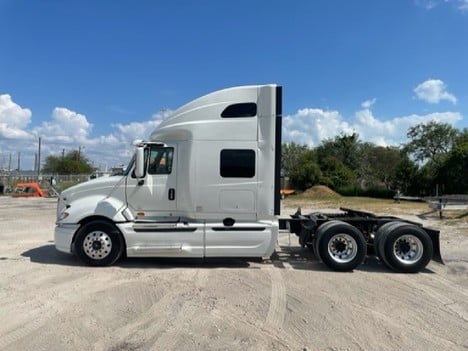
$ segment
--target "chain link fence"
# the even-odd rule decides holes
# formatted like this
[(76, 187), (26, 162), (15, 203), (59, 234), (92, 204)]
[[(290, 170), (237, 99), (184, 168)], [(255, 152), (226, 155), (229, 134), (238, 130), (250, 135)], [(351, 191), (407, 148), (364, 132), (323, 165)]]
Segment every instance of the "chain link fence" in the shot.
[(39, 184), (42, 189), (51, 194), (56, 192), (50, 191), (52, 187), (58, 192), (78, 183), (84, 182), (89, 180), (91, 176), (90, 174), (71, 175), (43, 174), (38, 175), (31, 172), (5, 172), (0, 174), (0, 195), (8, 194), (14, 192), (18, 183), (26, 183), (35, 182)]

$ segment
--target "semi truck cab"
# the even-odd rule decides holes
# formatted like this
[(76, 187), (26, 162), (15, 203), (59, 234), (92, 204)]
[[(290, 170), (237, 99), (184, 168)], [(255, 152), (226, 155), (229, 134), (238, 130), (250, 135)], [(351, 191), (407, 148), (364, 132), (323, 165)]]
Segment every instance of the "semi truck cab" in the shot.
[(152, 132), (148, 140), (135, 141), (135, 153), (124, 175), (92, 180), (63, 191), (59, 198), (55, 236), (56, 249), (75, 254), (84, 262), (91, 265), (111, 265), (124, 254), (129, 257), (268, 257), (273, 253), (277, 237), (280, 194), (281, 110), (282, 87), (277, 85), (239, 86), (218, 91), (199, 98), (179, 108)]

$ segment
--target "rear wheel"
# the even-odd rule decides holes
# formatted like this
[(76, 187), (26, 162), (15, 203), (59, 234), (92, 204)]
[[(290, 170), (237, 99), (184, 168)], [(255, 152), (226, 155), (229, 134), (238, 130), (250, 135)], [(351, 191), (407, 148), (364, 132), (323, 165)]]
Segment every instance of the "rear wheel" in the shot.
[(332, 221), (325, 224), (317, 231), (316, 248), (322, 261), (329, 267), (338, 271), (351, 271), (362, 263), (367, 253), (367, 246), (363, 235), (358, 229), (347, 223), (339, 221)]
[(407, 273), (413, 273), (418, 272), (425, 268), (431, 259), (433, 254), (433, 247), (432, 242), (428, 234), (420, 227), (410, 224), (403, 224), (392, 228), (385, 237), (383, 245), (383, 253), (390, 267), (398, 272)]
[(396, 227), (404, 224), (403, 222), (397, 221), (393, 221), (384, 224), (379, 228), (375, 234), (374, 243), (374, 249), (381, 262), (391, 269), (394, 269), (390, 264), (386, 258), (384, 251), (384, 244), (386, 240), (387, 235)]
[(338, 223), (344, 223), (342, 222), (337, 220), (333, 220), (325, 223), (321, 225), (318, 229), (316, 233), (315, 238), (313, 241), (313, 250), (316, 257), (320, 260), (322, 260), (321, 255), (320, 257), (319, 247), (318, 249), (319, 238), (323, 236), (323, 234), (329, 227)]
[(122, 236), (118, 229), (111, 223), (104, 221), (98, 220), (83, 225), (78, 232), (74, 244), (74, 250), (80, 260), (89, 265), (96, 266), (102, 266), (111, 265), (117, 261), (122, 255), (124, 247), (124, 244)]

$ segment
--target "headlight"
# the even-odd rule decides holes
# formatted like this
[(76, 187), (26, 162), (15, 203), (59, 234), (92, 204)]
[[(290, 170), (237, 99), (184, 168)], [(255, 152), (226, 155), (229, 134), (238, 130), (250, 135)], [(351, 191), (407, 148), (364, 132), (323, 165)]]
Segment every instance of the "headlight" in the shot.
[(60, 221), (68, 217), (69, 215), (69, 213), (64, 211), (63, 213), (62, 211), (62, 213), (58, 215), (57, 221)]

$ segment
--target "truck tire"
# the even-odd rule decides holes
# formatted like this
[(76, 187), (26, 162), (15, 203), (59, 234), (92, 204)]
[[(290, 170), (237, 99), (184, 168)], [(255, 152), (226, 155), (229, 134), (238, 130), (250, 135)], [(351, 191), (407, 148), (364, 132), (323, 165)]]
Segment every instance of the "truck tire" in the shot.
[(313, 251), (318, 260), (322, 261), (322, 259), (319, 251), (318, 244), (319, 240), (318, 240), (329, 227), (334, 225), (338, 223), (344, 223), (344, 222), (336, 220), (331, 220), (321, 225), (318, 229), (315, 235), (315, 237), (313, 243)]
[(391, 221), (393, 222), (388, 222), (384, 224), (379, 228), (375, 234), (374, 243), (374, 250), (376, 254), (382, 263), (389, 268), (395, 270), (390, 264), (386, 258), (384, 252), (384, 245), (386, 236), (396, 227), (404, 224), (403, 222), (397, 221)]
[(330, 221), (320, 227), (317, 232), (316, 247), (319, 254), (320, 258), (328, 267), (337, 271), (350, 271), (354, 269), (362, 263), (367, 253), (367, 245), (364, 236), (358, 229), (347, 223), (339, 221)]
[(391, 227), (386, 231), (381, 239), (382, 254), (388, 267), (398, 272), (405, 273), (415, 273), (420, 271), (426, 267), (433, 255), (433, 244), (428, 234), (421, 228), (415, 225), (406, 223), (399, 224)]
[(109, 222), (101, 220), (97, 220), (84, 224), (78, 231), (74, 243), (74, 251), (80, 260), (86, 264), (92, 266), (104, 266), (111, 265), (117, 261), (122, 255), (124, 247), (123, 237), (117, 228)]

